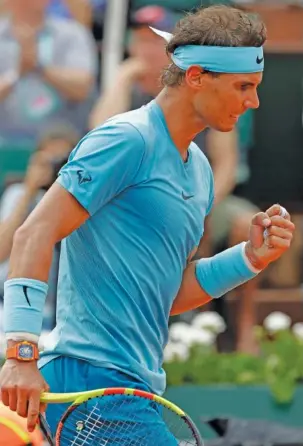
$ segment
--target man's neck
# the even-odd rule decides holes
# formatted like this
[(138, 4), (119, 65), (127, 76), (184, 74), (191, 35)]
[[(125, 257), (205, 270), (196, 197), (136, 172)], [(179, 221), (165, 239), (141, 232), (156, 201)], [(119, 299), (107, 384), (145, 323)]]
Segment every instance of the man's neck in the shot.
[(188, 148), (191, 142), (195, 137), (195, 136), (206, 128), (205, 123), (199, 120), (188, 100), (184, 95), (180, 94), (180, 90), (177, 86), (176, 88), (164, 88), (156, 98), (157, 103), (162, 109), (170, 135), (176, 147), (179, 151), (183, 159), (186, 160)]

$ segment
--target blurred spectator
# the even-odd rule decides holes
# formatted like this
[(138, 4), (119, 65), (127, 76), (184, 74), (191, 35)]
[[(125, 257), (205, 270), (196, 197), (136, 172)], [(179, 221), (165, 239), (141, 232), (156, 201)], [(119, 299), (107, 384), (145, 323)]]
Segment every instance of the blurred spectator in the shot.
[(41, 446), (44, 444), (42, 435), (40, 431), (37, 426), (34, 432), (30, 433), (27, 430), (27, 422), (25, 418), (18, 416), (16, 412), (12, 412), (10, 409), (5, 406), (0, 402), (0, 446)]
[(1, 15), (6, 13), (6, 5), (8, 0), (1, 0), (0, 3), (0, 17)]
[(138, 108), (152, 99), (160, 92), (161, 88), (159, 77), (162, 70), (169, 63), (169, 59), (164, 50), (165, 45), (164, 40), (149, 29), (148, 24), (164, 31), (171, 31), (176, 23), (180, 16), (170, 11), (158, 6), (150, 6), (138, 10), (132, 14), (131, 19), (132, 28), (129, 36), (128, 51), (130, 57), (123, 62), (119, 68), (116, 78), (111, 88), (103, 93), (97, 102), (90, 117), (90, 127), (93, 128), (115, 114)]
[[(35, 207), (49, 187), (54, 182), (58, 172), (61, 167), (66, 161), (71, 151), (77, 143), (79, 137), (78, 133), (68, 129), (59, 127), (51, 130), (43, 135), (38, 145), (38, 149), (32, 158), (28, 167), (24, 181), (20, 183), (13, 184), (7, 187), (0, 202), (0, 296), (3, 296), (3, 286), (8, 274), (9, 263), (8, 259), (11, 251), (14, 233), (22, 224), (28, 215)], [(57, 279), (57, 272), (59, 256), (59, 247), (56, 247), (53, 259), (53, 263), (49, 279), (49, 289), (45, 311), (45, 319), (43, 328), (47, 330), (53, 328)]]
[(206, 6), (205, 7), (217, 4), (224, 4), (229, 5), (233, 3), (233, 0), (152, 0), (154, 1), (146, 0), (131, 0), (131, 4), (134, 9), (138, 9), (149, 5), (152, 3), (156, 5), (162, 6), (166, 8), (170, 8), (176, 10), (185, 11), (189, 11), (202, 6)]
[(92, 0), (50, 0), (49, 6), (47, 11), (50, 15), (62, 18), (73, 19), (80, 23), (84, 26), (91, 28), (92, 22)]
[(75, 21), (46, 17), (46, 11), (48, 4), (48, 0), (10, 0), (7, 5), (8, 16), (0, 19), (0, 48), (1, 52), (0, 67), (0, 142), (7, 145), (11, 144), (25, 146), (30, 146), (34, 144), (39, 133), (50, 126), (59, 123), (71, 124), (82, 133), (87, 130), (87, 119), (92, 103), (97, 70), (97, 51), (91, 34)]

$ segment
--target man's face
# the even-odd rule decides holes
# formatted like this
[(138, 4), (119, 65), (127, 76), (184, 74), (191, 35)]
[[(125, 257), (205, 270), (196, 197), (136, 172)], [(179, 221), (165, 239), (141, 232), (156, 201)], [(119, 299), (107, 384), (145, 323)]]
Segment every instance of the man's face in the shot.
[(165, 47), (165, 41), (159, 36), (154, 33), (151, 29), (145, 26), (132, 31), (129, 48), (130, 57), (141, 59), (146, 67), (146, 74), (139, 81), (141, 87), (147, 94), (156, 95), (160, 89), (159, 79), (162, 71), (168, 64), (169, 60), (166, 54)]
[[(201, 74), (200, 85), (196, 78), (193, 84), (190, 79), (190, 71), (187, 75), (188, 84), (195, 91), (193, 95), (193, 103), (195, 111), (207, 126), (223, 132), (227, 132), (232, 130), (236, 124), (240, 116), (248, 109), (254, 109), (259, 107), (259, 102), (257, 88), (262, 80), (262, 73), (240, 74), (222, 74), (217, 76), (213, 76), (205, 73)], [(194, 67), (193, 71), (198, 69), (198, 67)]]

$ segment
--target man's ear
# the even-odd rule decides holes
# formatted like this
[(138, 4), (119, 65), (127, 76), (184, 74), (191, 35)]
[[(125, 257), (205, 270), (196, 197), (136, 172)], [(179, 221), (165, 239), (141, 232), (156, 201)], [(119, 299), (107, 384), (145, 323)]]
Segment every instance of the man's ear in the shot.
[(199, 66), (190, 66), (186, 71), (185, 79), (188, 86), (194, 89), (200, 89), (203, 87), (204, 79), (204, 75), (203, 77), (204, 69)]

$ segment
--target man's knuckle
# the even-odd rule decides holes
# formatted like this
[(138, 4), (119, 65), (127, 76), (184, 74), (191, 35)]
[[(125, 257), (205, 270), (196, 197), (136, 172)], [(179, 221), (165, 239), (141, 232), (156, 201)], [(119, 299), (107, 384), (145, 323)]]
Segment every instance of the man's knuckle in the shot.
[(6, 389), (9, 393), (13, 393), (14, 394), (18, 392), (18, 386), (15, 384), (9, 384)]

